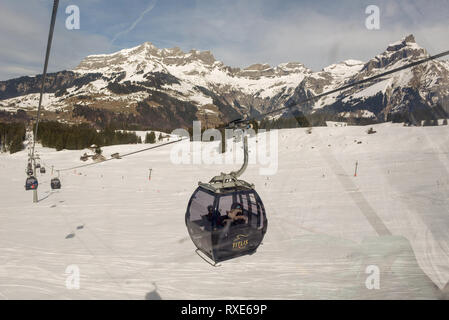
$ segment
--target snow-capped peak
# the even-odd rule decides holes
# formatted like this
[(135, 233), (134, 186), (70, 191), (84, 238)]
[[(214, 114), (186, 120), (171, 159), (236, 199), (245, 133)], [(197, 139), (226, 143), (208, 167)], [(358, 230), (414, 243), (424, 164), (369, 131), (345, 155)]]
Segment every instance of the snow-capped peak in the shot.
[(397, 51), (407, 46), (411, 47), (415, 46), (419, 48), (420, 48), (416, 43), (415, 38), (413, 34), (411, 34), (407, 36), (401, 39), (401, 40), (391, 44), (388, 46), (387, 51)]
[(384, 52), (378, 55), (365, 64), (363, 71), (367, 71), (369, 72), (374, 69), (397, 67), (397, 63), (402, 64), (408, 63), (414, 60), (428, 57), (428, 52), (417, 44), (413, 35), (408, 35), (401, 40), (397, 42), (390, 44)]
[(351, 76), (361, 70), (364, 64), (362, 61), (361, 61), (350, 59), (344, 61), (337, 64), (333, 64), (329, 66), (324, 68), (323, 71), (332, 74), (332, 76), (337, 77), (344, 77)]
[[(228, 67), (216, 59), (210, 51), (202, 51), (194, 49), (186, 52), (177, 47), (170, 49), (159, 49), (150, 42), (146, 42), (138, 46), (128, 49), (124, 49), (111, 54), (87, 56), (73, 71), (80, 74), (93, 73), (100, 73), (121, 83), (128, 81), (140, 83), (146, 82), (150, 74), (159, 72), (172, 75), (182, 83), (170, 85), (170, 89), (181, 93), (179, 97), (186, 96), (191, 96), (197, 86), (209, 88), (209, 86), (234, 88), (249, 94), (256, 94), (261, 97), (270, 97), (286, 90), (291, 91), (303, 80), (306, 75), (313, 72), (297, 62), (284, 63), (272, 68), (269, 64), (254, 64), (244, 69)], [(203, 99), (196, 99), (197, 101), (206, 101)], [(201, 92), (195, 95), (203, 95)], [(124, 73), (124, 76), (117, 76)]]
[(91, 55), (84, 58), (81, 62), (73, 71), (80, 73), (93, 73), (97, 72), (104, 73), (111, 73), (124, 71), (129, 72), (137, 71), (154, 72), (163, 71), (165, 65), (183, 65), (195, 62), (209, 66), (215, 65), (216, 61), (210, 51), (191, 50), (185, 54), (179, 47), (159, 49), (150, 42), (146, 42), (142, 44), (128, 49), (124, 49), (110, 54)]

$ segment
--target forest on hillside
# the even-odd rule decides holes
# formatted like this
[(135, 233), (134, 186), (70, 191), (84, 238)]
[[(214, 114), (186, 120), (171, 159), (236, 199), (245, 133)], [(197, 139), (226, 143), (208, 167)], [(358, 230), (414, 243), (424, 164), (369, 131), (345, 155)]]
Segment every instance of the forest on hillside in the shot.
[(143, 142), (134, 132), (120, 131), (113, 127), (108, 127), (99, 131), (87, 124), (73, 125), (68, 125), (53, 121), (49, 121), (40, 123), (37, 137), (37, 141), (41, 143), (45, 147), (55, 148), (58, 151), (63, 149), (74, 150), (84, 149), (94, 144), (101, 146), (107, 146), (121, 144), (135, 144)]
[[(37, 140), (44, 146), (61, 150), (65, 149), (74, 150), (83, 149), (92, 145), (107, 146), (121, 144), (131, 144), (142, 143), (141, 138), (131, 131), (125, 131), (130, 129), (129, 123), (120, 121), (111, 121), (115, 114), (109, 114), (102, 123), (105, 127), (101, 127), (100, 131), (91, 124), (87, 123), (75, 125), (66, 124), (55, 121), (40, 121)], [(325, 126), (327, 121), (345, 122), (349, 125), (369, 125), (381, 122), (377, 120), (368, 118), (357, 118), (353, 117), (345, 118), (338, 114), (330, 114), (326, 112), (317, 112), (306, 115), (300, 112), (293, 112), (289, 115), (275, 119), (264, 119), (260, 121), (250, 121), (255, 130), (262, 129), (268, 130), (273, 129)], [(21, 119), (0, 118), (0, 133), (0, 151), (13, 153), (23, 150), (27, 124), (29, 120), (21, 114)], [(433, 113), (434, 118), (428, 117), (427, 111), (417, 109), (410, 113), (397, 113), (388, 116), (386, 120), (395, 123), (404, 123), (408, 125), (425, 126), (439, 125)], [(147, 134), (145, 143), (155, 143), (157, 136)], [(98, 114), (89, 109), (84, 109), (84, 115), (92, 113), (93, 118), (99, 119)], [(192, 134), (192, 126), (187, 130)], [(444, 120), (443, 125), (447, 125), (447, 120)], [(442, 119), (447, 118), (442, 115)]]

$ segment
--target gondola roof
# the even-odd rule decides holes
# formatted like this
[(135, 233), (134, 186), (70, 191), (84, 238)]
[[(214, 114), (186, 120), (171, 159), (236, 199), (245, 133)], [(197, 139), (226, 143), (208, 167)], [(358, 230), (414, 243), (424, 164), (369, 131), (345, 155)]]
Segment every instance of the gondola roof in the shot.
[(239, 191), (247, 191), (254, 190), (254, 185), (250, 184), (245, 181), (241, 180), (239, 180), (239, 182), (228, 186), (219, 184), (204, 183), (200, 182), (197, 184), (202, 188), (212, 192), (216, 194), (227, 194)]
[[(239, 174), (235, 172), (228, 173), (230, 174), (222, 173), (219, 175), (212, 178), (209, 183), (205, 183), (199, 182), (199, 186), (212, 192), (216, 194), (222, 194), (231, 193), (237, 191), (246, 191), (254, 189), (254, 184), (251, 184), (243, 180), (238, 179)], [(246, 168), (246, 162), (242, 169)]]

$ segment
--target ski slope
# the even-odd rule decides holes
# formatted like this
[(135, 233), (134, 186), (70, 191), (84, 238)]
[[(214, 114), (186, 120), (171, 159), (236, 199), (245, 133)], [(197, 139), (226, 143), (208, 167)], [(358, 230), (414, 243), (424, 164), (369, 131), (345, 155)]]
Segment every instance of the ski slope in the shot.
[[(47, 174), (39, 176), (39, 203), (32, 204), (32, 193), (24, 190), (26, 152), (0, 155), (0, 299), (438, 299), (447, 298), (449, 273), (449, 127), (407, 127), (387, 123), (373, 126), (377, 133), (369, 136), (366, 132), (369, 127), (332, 127), (314, 128), (309, 135), (306, 129), (279, 130), (279, 160), (277, 174), (270, 176), (261, 176), (257, 165), (250, 165), (242, 178), (253, 182), (266, 207), (268, 219), (268, 231), (256, 254), (224, 262), (221, 267), (213, 268), (196, 255), (184, 223), (184, 217), (187, 203), (199, 180), (207, 181), (216, 174), (234, 169), (240, 165), (175, 165), (170, 160), (170, 151), (173, 145), (61, 174), (62, 190), (50, 190), (51, 164), (60, 169), (81, 164), (79, 157), (84, 151), (57, 151), (38, 146), (37, 150), (47, 167)], [(77, 265), (80, 272), (80, 289), (66, 289), (66, 267)], [(380, 271), (379, 290), (368, 290), (365, 283), (369, 275), (365, 272), (369, 266), (376, 266)], [(103, 154), (107, 156), (115, 152), (123, 153), (140, 149), (142, 145), (103, 147)], [(354, 178), (354, 169), (358, 160), (358, 175)], [(148, 169), (152, 167), (152, 180), (148, 180)]]

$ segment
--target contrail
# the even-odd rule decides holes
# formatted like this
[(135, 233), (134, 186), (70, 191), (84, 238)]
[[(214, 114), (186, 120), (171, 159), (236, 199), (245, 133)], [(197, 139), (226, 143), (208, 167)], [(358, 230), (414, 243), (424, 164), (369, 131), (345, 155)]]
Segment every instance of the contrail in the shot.
[(131, 26), (124, 30), (115, 34), (109, 45), (111, 47), (117, 38), (123, 35), (128, 33), (134, 29), (138, 23), (142, 20), (146, 13), (147, 13), (152, 10), (155, 6), (157, 2), (157, 0), (153, 0), (150, 4), (139, 16), (131, 25)]

